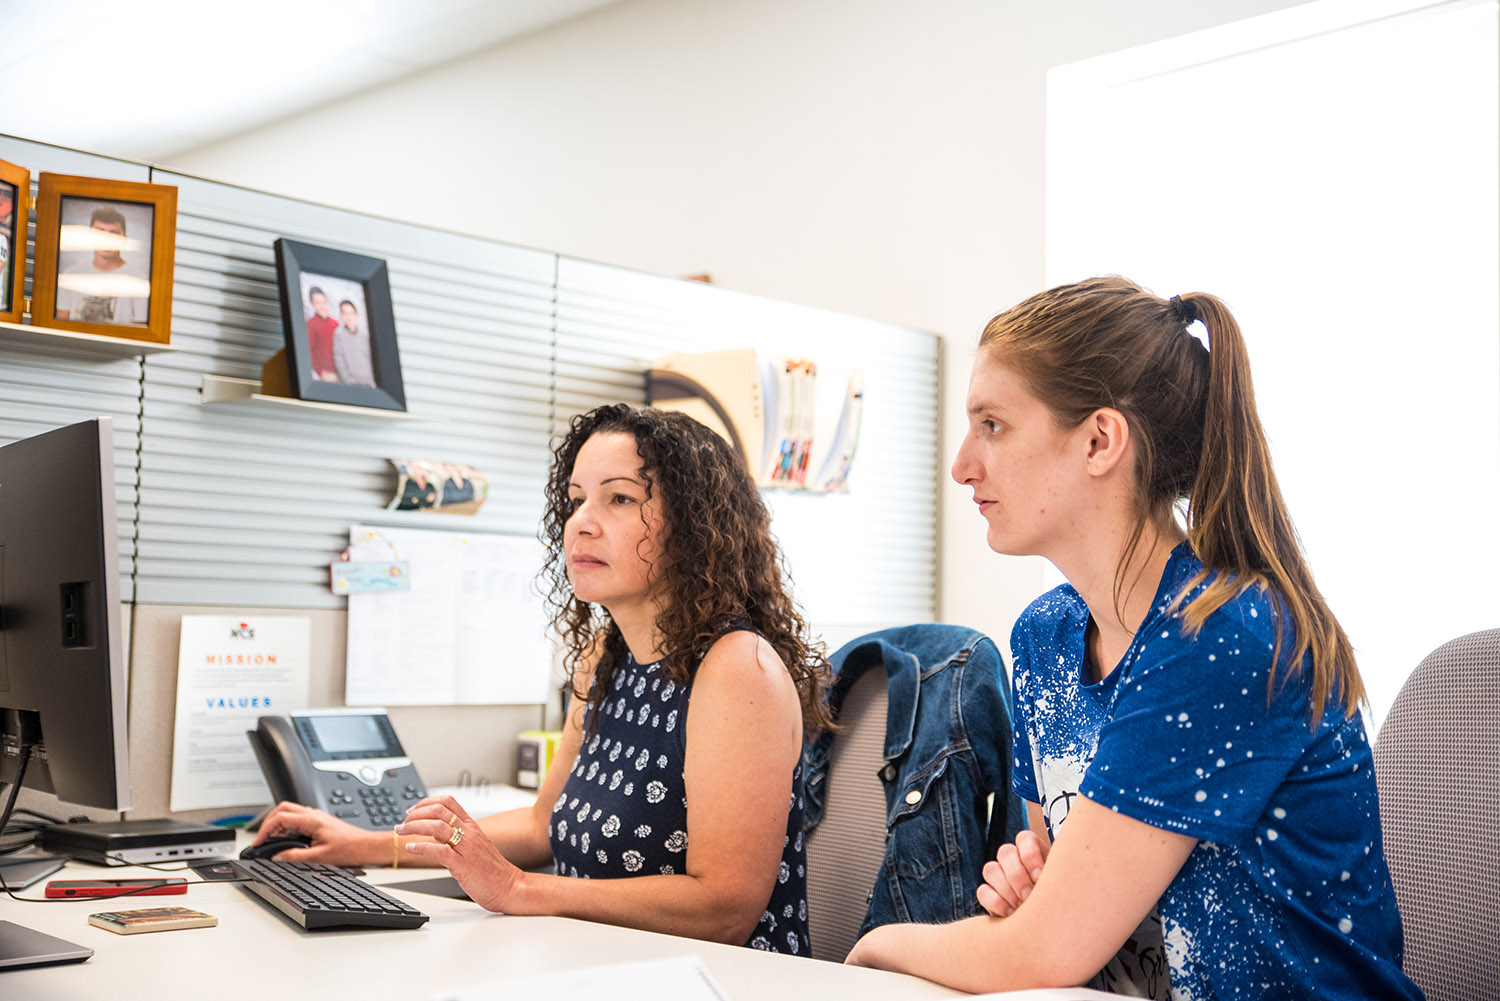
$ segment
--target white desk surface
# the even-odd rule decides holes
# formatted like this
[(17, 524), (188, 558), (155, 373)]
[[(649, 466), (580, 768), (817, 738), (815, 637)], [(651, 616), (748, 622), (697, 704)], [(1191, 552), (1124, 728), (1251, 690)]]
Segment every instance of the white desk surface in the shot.
[[(190, 882), (187, 894), (42, 903), (19, 903), (0, 892), (0, 918), (94, 949), (87, 962), (0, 972), (0, 997), (8, 1001), (93, 1001), (136, 997), (162, 1001), (200, 1001), (204, 998), (302, 998), (337, 1001), (353, 996), (427, 1001), (437, 992), (578, 969), (583, 966), (697, 955), (733, 1001), (810, 998), (906, 1001), (962, 995), (918, 978), (569, 919), (504, 916), (487, 912), (470, 902), (399, 890), (389, 884), (444, 875), (440, 869), (370, 869), (365, 877), (431, 916), (418, 930), (304, 931), (248, 891), (228, 882)], [(183, 905), (218, 916), (218, 927), (122, 936), (87, 924), (87, 915), (105, 909)], [(147, 869), (74, 863), (50, 878), (133, 878), (164, 875)], [(17, 892), (22, 897), (41, 898), (45, 880)]]

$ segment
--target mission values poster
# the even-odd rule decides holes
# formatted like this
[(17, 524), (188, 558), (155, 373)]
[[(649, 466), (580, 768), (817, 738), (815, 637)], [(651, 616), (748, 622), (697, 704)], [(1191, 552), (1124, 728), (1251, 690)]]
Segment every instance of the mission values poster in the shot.
[(182, 617), (175, 718), (170, 811), (252, 806), (269, 803), (272, 798), (245, 732), (254, 729), (260, 716), (307, 708), (309, 686), (310, 618), (302, 616), (187, 616)]

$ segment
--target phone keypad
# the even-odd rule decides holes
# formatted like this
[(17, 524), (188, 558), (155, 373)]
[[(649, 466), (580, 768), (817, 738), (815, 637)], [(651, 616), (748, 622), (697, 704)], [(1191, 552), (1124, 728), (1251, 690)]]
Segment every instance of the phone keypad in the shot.
[(405, 805), (398, 807), (396, 795), (388, 788), (378, 787), (376, 788), (360, 788), (359, 793), (361, 803), (369, 816), (371, 823), (382, 826), (397, 824), (405, 815)]
[(334, 816), (373, 830), (391, 827), (404, 819), (406, 809), (427, 794), (419, 782), (410, 781), (414, 776), (409, 769), (389, 769), (384, 774), (380, 785), (370, 786), (355, 778), (353, 774), (345, 772), (334, 773), (324, 786), (328, 811)]

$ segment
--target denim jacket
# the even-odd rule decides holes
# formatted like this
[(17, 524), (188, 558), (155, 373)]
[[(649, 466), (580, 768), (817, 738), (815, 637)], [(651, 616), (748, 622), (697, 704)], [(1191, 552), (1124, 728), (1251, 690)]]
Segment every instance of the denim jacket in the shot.
[[(981, 912), (974, 893), (982, 880), (982, 867), (998, 845), (1011, 841), (1024, 822), (1023, 805), (1011, 789), (1010, 768), (1012, 757), (1011, 696), (1000, 653), (991, 638), (967, 628), (937, 624), (921, 624), (870, 633), (845, 645), (830, 658), (837, 675), (826, 696), (835, 719), (847, 692), (866, 670), (880, 665), (886, 674), (888, 703), (882, 778), (887, 806), (887, 848), (860, 933), (893, 922), (944, 923)], [(822, 820), (829, 753), (838, 734), (826, 731), (806, 748), (807, 774), (805, 828), (811, 830)], [(995, 794), (994, 819), (987, 824), (987, 796)]]

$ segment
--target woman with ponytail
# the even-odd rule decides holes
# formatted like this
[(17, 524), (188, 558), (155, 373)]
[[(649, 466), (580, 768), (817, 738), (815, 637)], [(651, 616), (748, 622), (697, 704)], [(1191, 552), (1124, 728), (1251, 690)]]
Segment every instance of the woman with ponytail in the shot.
[[(969, 427), (951, 471), (973, 494), (995, 552), (1048, 557), (1069, 580), (1028, 607), (1012, 633), (1016, 718), (1014, 782), (1029, 805), (1031, 827), (987, 865), (978, 896), (989, 915), (949, 925), (887, 925), (861, 938), (848, 962), (909, 972), (973, 992), (1080, 985), (1157, 998), (1421, 998), (1401, 970), (1402, 932), (1382, 847), (1370, 745), (1358, 710), (1364, 693), (1349, 641), (1314, 584), (1273, 472), (1239, 327), (1221, 300), (1201, 292), (1162, 300), (1121, 277), (1093, 279), (1040, 293), (989, 321), (981, 338), (967, 400)], [(1189, 330), (1201, 321), (1207, 345)]]

